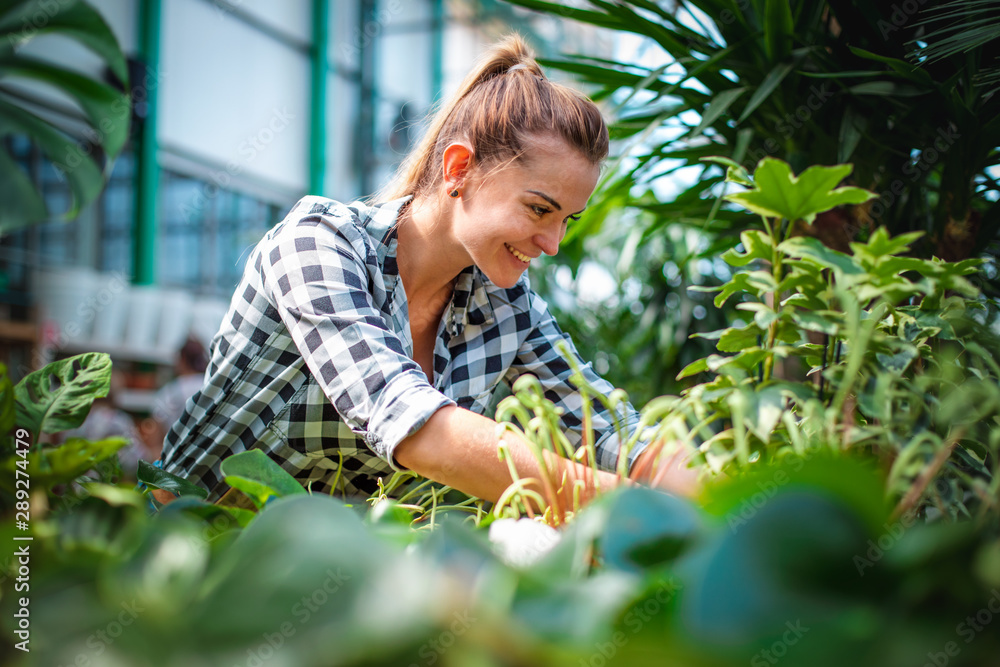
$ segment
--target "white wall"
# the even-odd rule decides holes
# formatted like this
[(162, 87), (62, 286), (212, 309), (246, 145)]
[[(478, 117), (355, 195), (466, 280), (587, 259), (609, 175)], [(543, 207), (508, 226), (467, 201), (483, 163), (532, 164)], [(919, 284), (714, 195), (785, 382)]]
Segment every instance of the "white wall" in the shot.
[(161, 46), (159, 140), (164, 151), (174, 148), (198, 155), (228, 169), (273, 182), (282, 187), (303, 191), (308, 187), (308, 158), (310, 63), (306, 54), (276, 41), (227, 12), (201, 0), (169, 0), (163, 3)]
[(342, 201), (351, 201), (367, 194), (358, 192), (359, 174), (355, 158), (356, 148), (358, 101), (358, 90), (356, 85), (351, 84), (342, 77), (331, 73), (328, 79), (326, 113), (327, 132), (326, 167), (326, 181), (324, 191), (318, 194)]
[[(230, 4), (239, 10), (252, 15), (263, 22), (286, 34), (304, 42), (311, 42), (312, 36), (311, 29), (312, 5), (311, 0), (228, 0)], [(226, 11), (221, 8), (217, 8), (221, 13)], [(337, 4), (337, 0), (333, 0), (332, 4)]]

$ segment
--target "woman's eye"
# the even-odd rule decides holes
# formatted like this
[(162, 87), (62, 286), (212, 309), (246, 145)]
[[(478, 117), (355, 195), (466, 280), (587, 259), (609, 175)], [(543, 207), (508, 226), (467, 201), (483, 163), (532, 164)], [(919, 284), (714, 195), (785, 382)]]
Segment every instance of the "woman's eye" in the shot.
[(531, 208), (534, 213), (540, 217), (541, 217), (550, 212), (550, 209), (546, 207), (538, 205), (532, 205)]
[(576, 221), (580, 219), (580, 215), (570, 215), (564, 220), (564, 224), (568, 224), (567, 223), (572, 221)]

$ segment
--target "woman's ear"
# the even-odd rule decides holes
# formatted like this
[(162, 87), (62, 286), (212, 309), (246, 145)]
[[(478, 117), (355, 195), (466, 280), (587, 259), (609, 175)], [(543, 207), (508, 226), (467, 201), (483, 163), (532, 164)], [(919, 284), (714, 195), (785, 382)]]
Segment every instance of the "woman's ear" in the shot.
[(474, 157), (471, 148), (463, 143), (455, 142), (446, 147), (443, 154), (443, 180), (446, 193), (462, 188), (470, 173), (473, 166)]

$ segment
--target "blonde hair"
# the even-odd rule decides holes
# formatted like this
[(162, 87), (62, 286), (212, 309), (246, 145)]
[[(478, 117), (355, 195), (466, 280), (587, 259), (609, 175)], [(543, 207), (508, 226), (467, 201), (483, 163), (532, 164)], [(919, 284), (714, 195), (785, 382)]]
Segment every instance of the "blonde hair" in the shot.
[(557, 134), (594, 164), (600, 163), (608, 154), (609, 140), (607, 127), (596, 105), (581, 93), (549, 80), (545, 77), (524, 40), (516, 34), (504, 38), (487, 51), (453, 97), (432, 116), (427, 132), (401, 165), (393, 181), (372, 198), (378, 203), (405, 196), (426, 194), (441, 181), (444, 150), (453, 143), (462, 141), (470, 144), (477, 167), (487, 168), (520, 158), (530, 135)]

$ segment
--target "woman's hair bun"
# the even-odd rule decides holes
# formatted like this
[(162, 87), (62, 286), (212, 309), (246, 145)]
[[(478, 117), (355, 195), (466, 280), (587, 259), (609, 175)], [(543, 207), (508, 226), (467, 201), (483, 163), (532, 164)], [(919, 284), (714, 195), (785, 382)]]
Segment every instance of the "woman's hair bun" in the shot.
[(488, 168), (507, 160), (516, 160), (522, 155), (532, 135), (556, 133), (595, 164), (607, 157), (609, 142), (607, 127), (596, 105), (584, 95), (546, 78), (527, 43), (516, 33), (502, 39), (485, 52), (451, 99), (434, 114), (427, 132), (402, 165), (396, 180), (377, 199), (383, 201), (406, 195), (417, 195), (429, 191), (440, 179), (442, 158), (445, 148), (456, 141), (469, 143), (479, 168)]

